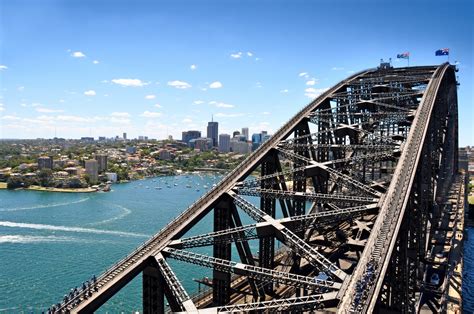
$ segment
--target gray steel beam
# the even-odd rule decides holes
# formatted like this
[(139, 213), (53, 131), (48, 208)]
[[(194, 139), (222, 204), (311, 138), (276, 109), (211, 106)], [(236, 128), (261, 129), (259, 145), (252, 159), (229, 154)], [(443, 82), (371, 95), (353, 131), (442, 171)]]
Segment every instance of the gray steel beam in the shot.
[(322, 288), (327, 289), (338, 289), (341, 285), (340, 283), (328, 280), (324, 280), (313, 277), (304, 276), (260, 267), (217, 258), (188, 251), (180, 250), (168, 247), (163, 249), (162, 253), (171, 258), (201, 266), (221, 270), (222, 272), (226, 272), (244, 276), (260, 281), (269, 282), (275, 282), (296, 287), (303, 287), (312, 290), (318, 291)]
[[(179, 239), (169, 242), (168, 246), (175, 248), (189, 248), (213, 245), (214, 242), (238, 243), (253, 239), (257, 239), (260, 236), (266, 236), (275, 235), (275, 231), (270, 222), (265, 221), (260, 223), (234, 227), (223, 231), (209, 233), (192, 237)], [(377, 209), (377, 204), (364, 205), (348, 208), (339, 208), (335, 210), (329, 210), (298, 216), (294, 216), (275, 220), (293, 231), (297, 225), (302, 225), (303, 230), (310, 228), (317, 228), (318, 225), (327, 225), (327, 220), (332, 222), (362, 216)], [(301, 222), (296, 225), (295, 222)]]
[(292, 313), (293, 311), (298, 312), (303, 312), (309, 310), (313, 310), (323, 304), (332, 301), (337, 301), (335, 292), (329, 292), (328, 293), (318, 294), (307, 296), (294, 297), (290, 298), (276, 300), (264, 301), (252, 303), (239, 304), (206, 309), (199, 312), (204, 314), (211, 313), (236, 313), (260, 311), (269, 311), (273, 313), (278, 312), (284, 312)]
[[(168, 300), (170, 304), (176, 304), (179, 308), (179, 310), (189, 312), (194, 311), (198, 311), (192, 300), (187, 293), (174, 273), (165, 260), (162, 254), (159, 253), (154, 256), (161, 274), (165, 280), (168, 289), (170, 290), (174, 300)], [(175, 311), (178, 309), (173, 309), (171, 310)]]
[(279, 240), (284, 243), (300, 256), (306, 259), (309, 263), (318, 268), (328, 272), (328, 275), (334, 276), (342, 280), (346, 279), (347, 274), (340, 269), (323, 255), (316, 250), (295, 234), (276, 220), (258, 209), (258, 208), (244, 199), (233, 193), (231, 195), (235, 200), (236, 204), (254, 219), (257, 221), (261, 222), (265, 221), (271, 224), (273, 228), (275, 228), (276, 235)]

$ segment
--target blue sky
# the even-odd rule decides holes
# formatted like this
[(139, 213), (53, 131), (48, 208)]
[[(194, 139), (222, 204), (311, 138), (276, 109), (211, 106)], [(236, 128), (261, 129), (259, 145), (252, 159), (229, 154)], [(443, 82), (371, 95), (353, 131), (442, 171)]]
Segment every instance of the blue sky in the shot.
[(219, 124), (219, 133), (227, 133), (248, 126), (251, 134), (265, 130), (273, 132), (316, 95), (356, 71), (377, 66), (380, 59), (392, 57), (395, 66), (405, 66), (407, 61), (395, 59), (397, 53), (410, 51), (410, 65), (442, 64), (447, 58), (434, 56), (435, 49), (450, 48), (450, 62), (459, 61), (460, 145), (474, 145), (473, 72), (473, 28), (474, 12), (472, 1), (191, 1), (176, 1), (32, 0), (28, 1), (0, 0), (0, 93), (0, 138), (25, 138), (48, 137), (114, 136), (127, 132), (130, 138), (145, 135), (155, 138), (164, 138), (168, 133), (179, 139), (183, 130), (194, 129), (204, 131), (212, 113)]

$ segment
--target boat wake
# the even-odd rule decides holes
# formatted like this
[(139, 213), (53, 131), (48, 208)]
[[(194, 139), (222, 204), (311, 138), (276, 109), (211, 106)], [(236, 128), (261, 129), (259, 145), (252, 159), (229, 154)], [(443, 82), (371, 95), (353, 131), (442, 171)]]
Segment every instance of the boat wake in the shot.
[(76, 227), (58, 226), (42, 224), (22, 223), (13, 222), (7, 221), (0, 221), (0, 226), (6, 227), (17, 228), (23, 228), (39, 230), (57, 231), (72, 232), (81, 233), (104, 234), (121, 236), (138, 237), (149, 237), (149, 235), (142, 234), (129, 232), (117, 231), (96, 229), (88, 228)]
[(111, 218), (110, 218), (96, 222), (90, 223), (87, 225), (93, 226), (106, 224), (123, 218), (130, 214), (132, 211), (129, 209), (125, 207), (120, 205), (115, 204), (112, 206), (114, 206), (121, 209), (122, 211), (120, 214)]
[(71, 237), (46, 236), (39, 236), (11, 235), (1, 235), (0, 238), (0, 244), (5, 243), (34, 243), (57, 242), (77, 242), (78, 239)]
[(6, 208), (0, 208), (0, 212), (9, 212), (14, 211), (29, 210), (34, 209), (47, 208), (63, 206), (85, 202), (85, 201), (89, 200), (89, 197), (85, 198), (83, 198), (76, 201), (68, 202), (57, 203), (41, 205), (26, 207)]

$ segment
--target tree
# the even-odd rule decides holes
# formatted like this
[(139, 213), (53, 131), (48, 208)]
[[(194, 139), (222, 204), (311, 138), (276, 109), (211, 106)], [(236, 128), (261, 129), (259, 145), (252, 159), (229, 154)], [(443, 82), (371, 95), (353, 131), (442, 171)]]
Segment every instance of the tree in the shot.
[(10, 176), (7, 181), (7, 188), (9, 189), (13, 189), (17, 188), (26, 187), (25, 183), (22, 177), (18, 176)]
[(38, 176), (39, 180), (41, 186), (47, 187), (51, 185), (52, 177), (52, 170), (50, 169), (41, 169), (39, 172)]

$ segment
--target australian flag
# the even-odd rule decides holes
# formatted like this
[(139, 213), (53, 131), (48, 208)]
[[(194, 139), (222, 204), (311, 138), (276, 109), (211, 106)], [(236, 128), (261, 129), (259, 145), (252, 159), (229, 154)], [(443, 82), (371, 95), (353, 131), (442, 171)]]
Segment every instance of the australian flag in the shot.
[(409, 57), (410, 53), (408, 52), (403, 52), (405, 53), (397, 54), (397, 58), (402, 59), (409, 59)]
[(445, 48), (437, 50), (436, 49), (435, 55), (438, 56), (449, 55), (449, 48)]

